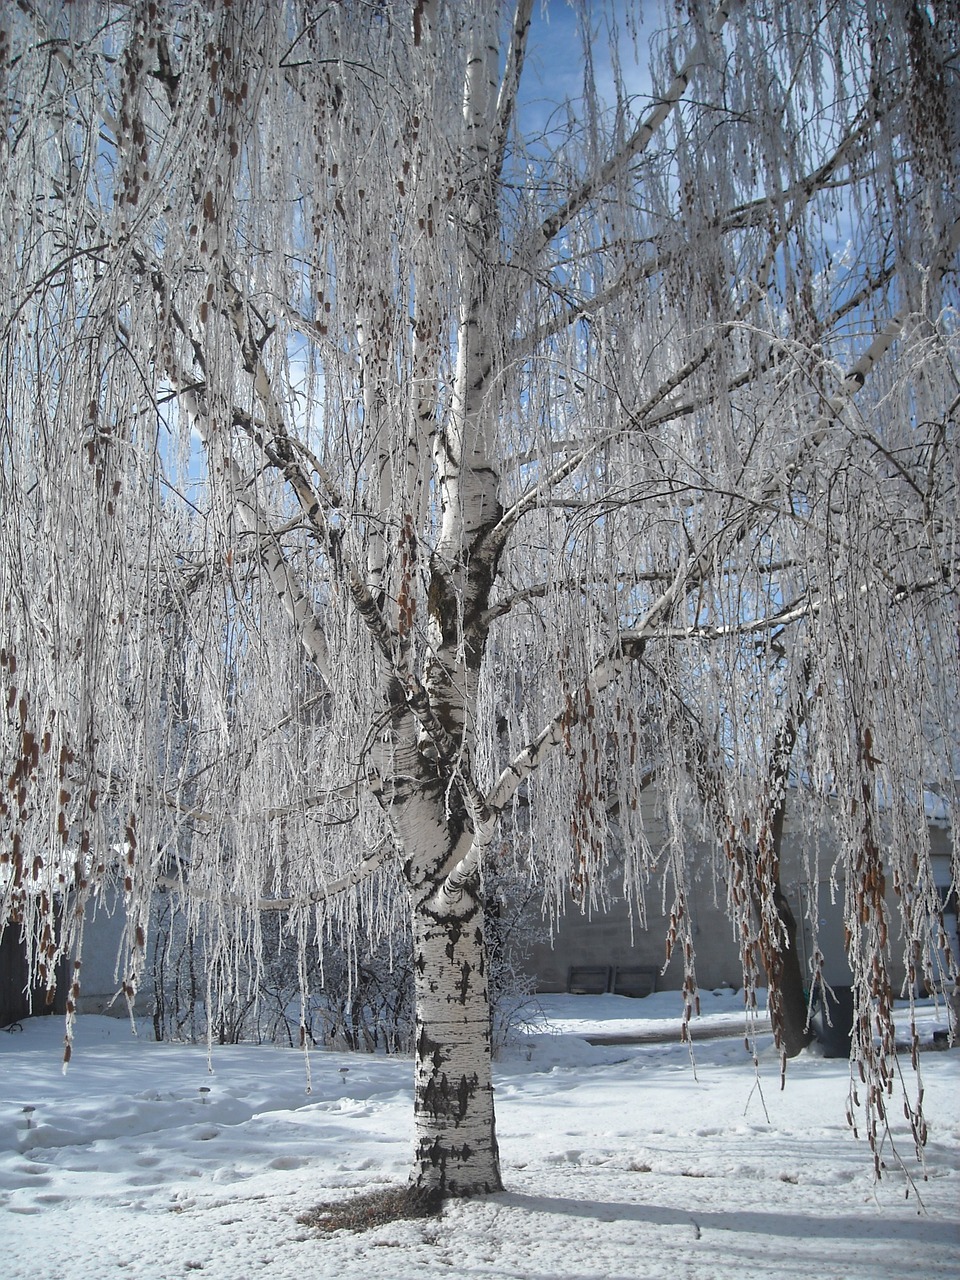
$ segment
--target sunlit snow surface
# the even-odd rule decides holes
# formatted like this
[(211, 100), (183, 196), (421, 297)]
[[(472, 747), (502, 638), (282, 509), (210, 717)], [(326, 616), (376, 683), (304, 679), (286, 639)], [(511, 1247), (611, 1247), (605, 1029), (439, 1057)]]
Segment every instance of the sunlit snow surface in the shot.
[[(746, 1276), (859, 1280), (958, 1278), (960, 1264), (960, 1049), (921, 1055), (930, 1136), (925, 1174), (910, 1165), (911, 1146), (901, 1124), (896, 1143), (916, 1179), (917, 1200), (887, 1148), (888, 1174), (875, 1184), (869, 1152), (845, 1125), (848, 1065), (807, 1053), (791, 1064), (783, 1093), (768, 1033), (758, 1033), (759, 1078), (744, 1044), (742, 997), (706, 992), (694, 1037), (727, 1020), (734, 1035), (695, 1042), (694, 1060), (677, 1040), (679, 996), (663, 993), (638, 1001), (617, 997), (543, 997), (534, 1034), (510, 1051), (497, 1068), (499, 1128), (506, 1192), (486, 1200), (449, 1204), (440, 1220), (394, 1223), (361, 1235), (316, 1236), (297, 1224), (297, 1215), (320, 1201), (405, 1179), (412, 1145), (410, 1061), (326, 1052), (311, 1055), (312, 1093), (305, 1093), (304, 1057), (293, 1049), (247, 1046), (214, 1048), (211, 1074), (203, 1047), (155, 1044), (120, 1020), (81, 1017), (70, 1071), (60, 1071), (59, 1021), (39, 1018), (0, 1036), (0, 1275), (8, 1280), (94, 1280), (123, 1275), (152, 1280), (200, 1274), (230, 1280), (263, 1275), (271, 1280), (458, 1277), (506, 1280), (695, 1280)], [(638, 1034), (653, 1029), (673, 1038), (665, 1044), (590, 1046), (582, 1036)], [(946, 1016), (931, 1007), (921, 1012), (921, 1033), (927, 1041)]]

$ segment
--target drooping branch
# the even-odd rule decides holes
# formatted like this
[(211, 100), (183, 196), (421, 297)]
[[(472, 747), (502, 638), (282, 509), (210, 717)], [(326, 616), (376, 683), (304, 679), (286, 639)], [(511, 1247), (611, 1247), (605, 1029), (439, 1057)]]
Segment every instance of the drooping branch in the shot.
[[(854, 159), (854, 154), (881, 117), (872, 108), (866, 118), (854, 125), (828, 158), (809, 173), (776, 196), (764, 196), (730, 210), (727, 214), (706, 223), (700, 233), (705, 242), (756, 227), (771, 227), (769, 243), (758, 269), (752, 273), (753, 287), (748, 293), (759, 293), (787, 238), (799, 223), (803, 212), (817, 194), (836, 185), (836, 173)], [(522, 358), (581, 320), (589, 320), (642, 283), (669, 272), (680, 255), (689, 256), (695, 247), (685, 241), (682, 246), (666, 249), (659, 247), (639, 258), (634, 249), (623, 272), (611, 284), (567, 305), (559, 312), (518, 338), (512, 350), (513, 358)], [(749, 297), (736, 314), (743, 317), (755, 299)], [(774, 210), (789, 209), (788, 216), (773, 219)]]
[(253, 536), (260, 550), (263, 565), (277, 596), (288, 615), (302, 646), (328, 687), (333, 687), (326, 635), (310, 600), (298, 581), (291, 565), (280, 549), (268, 518), (253, 495), (238, 465), (226, 445), (210, 429), (205, 411), (195, 390), (188, 390), (181, 393), (181, 400), (215, 459), (232, 492), (235, 512), (241, 528)]
[[(598, 585), (598, 580), (583, 577), (566, 580), (535, 583), (498, 598), (482, 616), (482, 625), (486, 626), (510, 613), (518, 605), (538, 599), (542, 599), (552, 592), (563, 591), (574, 593), (585, 592)], [(649, 573), (625, 572), (615, 576), (614, 580), (626, 586), (647, 583), (663, 584), (671, 575), (660, 571), (650, 571)], [(611, 580), (607, 577), (603, 580), (606, 585)]]
[[(363, 857), (350, 872), (303, 896), (291, 896), (283, 898), (261, 897), (252, 904), (252, 909), (261, 912), (288, 911), (300, 909), (330, 900), (357, 886), (383, 868), (395, 850), (392, 841), (385, 839), (372, 851)], [(176, 891), (194, 900), (221, 903), (246, 910), (251, 909), (251, 904), (247, 898), (218, 889), (197, 890), (191, 886), (188, 872), (184, 868), (184, 872), (180, 877), (160, 876), (154, 882), (157, 889)]]
[(650, 664), (644, 663), (645, 672), (659, 687), (679, 741), (683, 742), (689, 770), (717, 844), (726, 857), (731, 913), (740, 919), (738, 934), (746, 988), (757, 982), (757, 959), (762, 963), (770, 990), (768, 1002), (775, 1038), (783, 1059), (794, 1057), (810, 1042), (806, 990), (811, 985), (801, 972), (797, 943), (797, 921), (783, 888), (781, 874), (784, 834), (793, 752), (803, 725), (813, 666), (808, 653), (801, 659), (794, 689), (785, 700), (762, 775), (756, 778), (756, 816), (752, 820), (732, 810), (723, 770), (723, 745), (712, 737), (694, 707)]
[[(491, 540), (499, 543), (506, 540), (511, 530), (524, 515), (543, 506), (548, 494), (611, 444), (637, 433), (649, 432), (663, 423), (692, 414), (706, 405), (700, 400), (680, 401), (672, 398), (716, 353), (727, 336), (746, 326), (746, 317), (753, 302), (751, 298), (741, 304), (734, 316), (716, 327), (699, 352), (662, 382), (642, 404), (633, 409), (625, 422), (593, 439), (568, 442), (567, 456), (503, 513), (499, 527), (491, 536)], [(905, 308), (892, 318), (845, 376), (839, 392), (830, 405), (829, 416), (823, 415), (813, 439), (820, 439), (823, 426), (838, 416), (847, 397), (859, 389), (870, 367), (885, 354), (901, 331), (910, 312)], [(889, 283), (897, 271), (891, 266), (882, 271), (823, 320), (823, 332), (829, 332), (844, 316), (855, 313), (869, 296)], [(789, 349), (786, 343), (764, 333), (772, 349), (768, 357), (731, 378), (723, 389), (726, 394), (742, 389), (774, 367)], [(956, 228), (930, 267), (932, 281), (941, 279), (959, 245)], [(769, 269), (774, 249), (771, 245), (763, 269)]]
[[(680, 598), (709, 577), (715, 564), (725, 557), (717, 551), (721, 545), (731, 549), (744, 540), (767, 502), (749, 503), (741, 514), (733, 514), (720, 534), (679, 569), (672, 585), (650, 608), (639, 626), (623, 633), (616, 648), (597, 662), (579, 696), (598, 694), (619, 677), (629, 661), (641, 657), (648, 642), (658, 637), (662, 622)], [(781, 492), (790, 475), (795, 475), (849, 402), (864, 385), (868, 375), (897, 339), (909, 314), (905, 308), (888, 322), (845, 375), (840, 389), (793, 456), (788, 467), (769, 476), (761, 488), (771, 501)], [(583, 711), (572, 703), (559, 712), (532, 742), (506, 767), (486, 799), (491, 811), (499, 813), (546, 757), (557, 748)], [(771, 629), (808, 615), (812, 604), (806, 600), (769, 617), (705, 630), (719, 635)], [(956, 223), (930, 268), (935, 279), (943, 275), (960, 243), (960, 221)], [(674, 638), (688, 638), (697, 628), (676, 630)]]
[[(483, 811), (483, 797), (474, 780), (464, 747), (447, 731), (435, 710), (428, 690), (412, 669), (401, 636), (390, 628), (382, 609), (358, 571), (347, 564), (345, 568), (352, 600), (378, 651), (403, 692), (406, 705), (432, 741), (441, 760), (455, 772), (471, 810), (479, 817)], [(261, 438), (258, 442), (268, 460), (279, 469), (291, 487), (307, 522), (329, 552), (331, 540), (325, 502), (320, 499), (296, 456), (298, 449), (285, 430), (282, 412), (267, 371), (249, 329), (248, 315), (239, 291), (229, 280), (226, 287), (232, 328), (265, 411), (270, 440)], [(201, 425), (204, 441), (223, 452), (223, 466), (234, 488), (234, 500), (241, 520), (262, 544), (265, 567), (307, 651), (329, 683), (325, 633), (290, 565), (274, 544), (269, 524), (224, 443)], [(183, 391), (186, 407), (200, 418), (202, 406), (194, 389)], [(343, 501), (331, 483), (325, 501), (342, 510)], [(318, 474), (325, 477), (325, 470), (317, 463)]]

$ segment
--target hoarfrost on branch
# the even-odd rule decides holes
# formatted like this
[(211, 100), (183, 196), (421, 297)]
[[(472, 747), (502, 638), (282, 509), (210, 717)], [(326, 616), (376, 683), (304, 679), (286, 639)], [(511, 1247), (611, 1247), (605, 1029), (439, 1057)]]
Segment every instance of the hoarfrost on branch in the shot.
[[(118, 880), (129, 918), (123, 989), (132, 996), (143, 969), (150, 898), (159, 884), (180, 889), (223, 966), (257, 945), (261, 909), (280, 905), (300, 946), (334, 918), (379, 936), (403, 910), (412, 918), (418, 1013), (416, 1184), (449, 1195), (500, 1186), (492, 1103), (481, 884), (500, 864), (521, 868), (551, 897), (601, 901), (614, 866), (632, 903), (661, 876), (674, 896), (669, 945), (684, 954), (689, 999), (696, 993), (684, 847), (698, 831), (713, 840), (751, 982), (784, 946), (769, 848), (785, 793), (837, 841), (871, 1135), (876, 1139), (894, 1069), (888, 966), (895, 946), (919, 983), (938, 939), (925, 798), (935, 792), (953, 817), (957, 768), (957, 25), (944, 6), (845, 4), (665, 6), (663, 31), (639, 29), (652, 54), (652, 95), (627, 93), (628, 34), (615, 32), (614, 92), (601, 98), (588, 59), (580, 101), (549, 112), (533, 80), (543, 25), (537, 6), (424, 1), (386, 6), (285, 3), (24, 4), (0, 19), (3, 171), (0, 485), (2, 489), (3, 917), (24, 927), (36, 973), (51, 984), (60, 954), (79, 955), (85, 910), (106, 881)], [(668, 844), (651, 848), (637, 797), (655, 776)], [(890, 880), (902, 920), (889, 920), (884, 891)]]

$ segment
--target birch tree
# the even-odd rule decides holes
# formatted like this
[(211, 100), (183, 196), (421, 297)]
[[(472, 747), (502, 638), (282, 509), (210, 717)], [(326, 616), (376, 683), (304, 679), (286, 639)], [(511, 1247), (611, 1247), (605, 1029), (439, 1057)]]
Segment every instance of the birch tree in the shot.
[[(258, 952), (262, 911), (282, 909), (289, 946), (306, 955), (333, 921), (378, 934), (403, 910), (412, 922), (417, 1008), (414, 1187), (442, 1196), (498, 1190), (482, 901), (490, 859), (513, 859), (551, 901), (601, 902), (611, 858), (640, 917), (648, 891), (674, 903), (668, 946), (684, 953), (691, 1005), (696, 965), (685, 907), (686, 841), (711, 823), (690, 759), (722, 779), (728, 828), (715, 868), (723, 885), (744, 874), (738, 852), (767, 842), (788, 774), (768, 770), (799, 697), (804, 802), (836, 840), (836, 879), (846, 897), (868, 1132), (877, 1139), (895, 1069), (888, 962), (897, 947), (917, 974), (928, 964), (938, 921), (923, 798), (935, 788), (953, 813), (956, 774), (957, 22), (949, 7), (900, 0), (667, 6), (644, 26), (598, 5), (364, 3), (23, 0), (2, 16), (2, 440), (3, 916), (24, 929), (38, 974), (51, 982), (59, 954), (74, 956), (71, 1009), (81, 988), (83, 916), (105, 884), (117, 880), (129, 921), (122, 990), (132, 997), (144, 964), (150, 895), (160, 881), (202, 914), (219, 975)], [(581, 92), (546, 109), (536, 66), (551, 18), (582, 39)], [(768, 947), (787, 947), (768, 875), (757, 894), (731, 891), (749, 971), (758, 911)], [(669, 840), (657, 849), (640, 821), (637, 793), (655, 765)], [(694, 709), (705, 747), (690, 754), (671, 698)], [(612, 87), (601, 94), (593, 68), (608, 47)], [(885, 880), (895, 884), (901, 920), (887, 919)], [(649, 55), (652, 88), (635, 92)]]

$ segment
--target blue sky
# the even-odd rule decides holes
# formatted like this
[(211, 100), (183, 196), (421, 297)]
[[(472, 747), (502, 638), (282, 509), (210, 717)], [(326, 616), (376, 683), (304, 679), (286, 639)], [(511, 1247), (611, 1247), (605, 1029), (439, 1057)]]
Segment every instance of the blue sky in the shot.
[[(536, 111), (545, 120), (551, 106), (567, 98), (579, 99), (583, 90), (584, 62), (577, 9), (565, 0), (549, 0), (535, 8), (525, 71), (525, 88), (523, 96), (527, 112)], [(610, 44), (615, 39), (628, 92), (646, 96), (652, 91), (647, 67), (649, 40), (662, 23), (662, 6), (649, 0), (616, 0), (612, 25), (608, 18), (608, 5), (587, 2), (583, 9), (594, 36), (592, 47), (594, 67), (601, 99), (612, 105), (616, 102)], [(629, 27), (628, 10), (637, 31), (636, 48)], [(646, 102), (637, 103), (637, 110), (641, 112)]]

